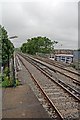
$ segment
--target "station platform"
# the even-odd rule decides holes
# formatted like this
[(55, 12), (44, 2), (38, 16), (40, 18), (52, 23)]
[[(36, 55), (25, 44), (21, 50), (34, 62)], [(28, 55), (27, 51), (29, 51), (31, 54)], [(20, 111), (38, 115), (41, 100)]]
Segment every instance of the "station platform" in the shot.
[[(44, 120), (51, 120), (51, 119), (48, 114), (38, 100), (34, 93), (30, 87), (26, 82), (27, 79), (30, 79), (28, 74), (26, 70), (25, 72), (25, 69), (23, 65), (21, 71), (18, 72), (18, 76), (19, 80), (23, 81), (22, 82), (22, 85), (20, 85), (14, 88), (6, 88), (1, 91), (3, 91), (2, 102), (2, 120), (5, 120), (6, 117), (7, 118), (11, 118), (11, 119), (9, 119), (10, 120), (12, 119), (13, 120), (12, 118), (19, 118), (23, 118), (23, 120), (27, 119), (28, 120), (29, 118), (33, 118), (34, 119), (29, 119), (32, 120), (38, 120), (34, 118), (41, 118), (39, 119)], [(8, 119), (6, 119), (7, 120), (9, 120)], [(17, 120), (19, 119), (15, 119)]]
[(3, 94), (3, 98), (2, 113), (2, 118), (49, 118), (48, 114), (47, 113), (39, 102), (37, 98), (36, 97), (33, 92), (28, 85), (22, 85), (20, 86), (19, 86), (15, 88), (6, 88), (6, 89)]

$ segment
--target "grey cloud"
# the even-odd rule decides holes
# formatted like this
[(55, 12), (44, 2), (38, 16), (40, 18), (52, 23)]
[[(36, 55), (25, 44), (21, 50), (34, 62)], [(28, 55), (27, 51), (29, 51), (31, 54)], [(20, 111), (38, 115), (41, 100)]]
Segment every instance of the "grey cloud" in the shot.
[[(2, 14), (3, 12), (3, 19), (2, 17), (3, 24), (6, 28), (8, 30), (9, 36), (11, 36), (15, 34), (19, 36), (20, 37), (16, 40), (12, 40), (15, 46), (18, 47), (24, 42), (26, 41), (26, 39), (31, 37), (38, 36), (40, 35), (49, 37), (51, 40), (55, 40), (56, 39), (60, 44), (62, 43), (64, 44), (63, 47), (68, 48), (74, 49), (77, 48), (78, 36), (77, 37), (78, 31), (78, 15), (77, 17), (78, 11), (77, 2), (65, 2), (56, 3), (52, 1), (46, 2), (47, 1), (43, 2), (42, 1), (40, 2), (28, 2), (16, 3), (12, 4), (12, 3), (3, 4), (3, 9)], [(58, 45), (55, 47), (60, 47), (60, 45)], [(72, 43), (73, 41), (73, 45), (72, 47)]]

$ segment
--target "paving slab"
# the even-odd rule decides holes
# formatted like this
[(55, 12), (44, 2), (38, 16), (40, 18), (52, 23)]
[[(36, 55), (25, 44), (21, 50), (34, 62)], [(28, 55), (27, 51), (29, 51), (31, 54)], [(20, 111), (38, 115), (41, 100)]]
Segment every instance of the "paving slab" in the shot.
[(47, 113), (38, 100), (31, 89), (28, 85), (22, 85), (20, 86), (19, 86), (15, 88), (6, 88), (5, 92), (2, 94), (4, 94), (3, 97), (2, 112), (2, 117), (5, 118), (49, 118), (48, 114)]

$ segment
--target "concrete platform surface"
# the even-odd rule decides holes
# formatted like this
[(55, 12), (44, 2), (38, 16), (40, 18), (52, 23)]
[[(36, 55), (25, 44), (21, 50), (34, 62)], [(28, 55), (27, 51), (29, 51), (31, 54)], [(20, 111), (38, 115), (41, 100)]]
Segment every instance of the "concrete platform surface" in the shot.
[(29, 86), (25, 84), (26, 85), (22, 85), (14, 88), (7, 88), (4, 90), (3, 91), (3, 98), (2, 113), (2, 117), (5, 118), (49, 118), (48, 114), (47, 113), (40, 103), (39, 102), (38, 100)]
[(34, 118), (39, 118), (37, 119), (41, 118), (41, 120), (44, 120), (42, 119), (46, 120), (49, 119), (47, 120), (51, 120), (51, 118), (49, 118), (49, 116), (47, 112), (45, 110), (40, 103), (32, 90), (31, 85), (30, 87), (28, 81), (32, 80), (31, 79), (30, 75), (23, 65), (22, 64), (20, 61), (21, 65), (19, 66), (21, 66), (21, 70), (19, 71), (18, 72), (18, 78), (21, 82), (22, 85), (18, 86), (14, 88), (8, 88), (4, 89), (3, 87), (2, 94), (2, 114), (3, 120), (6, 120), (4, 119), (8, 120), (8, 119), (5, 118), (10, 118), (9, 120), (13, 120), (14, 119), (18, 120), (20, 118), (24, 120), (26, 119), (24, 118), (27, 118), (31, 120), (33, 119), (34, 120), (34, 119), (37, 120)]

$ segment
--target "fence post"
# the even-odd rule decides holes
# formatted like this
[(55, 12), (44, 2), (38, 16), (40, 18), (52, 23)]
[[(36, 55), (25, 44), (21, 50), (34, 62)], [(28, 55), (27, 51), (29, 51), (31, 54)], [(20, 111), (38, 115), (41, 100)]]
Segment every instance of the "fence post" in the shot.
[(14, 59), (14, 52), (13, 54), (13, 87), (16, 87), (16, 83), (15, 74), (15, 70)]

